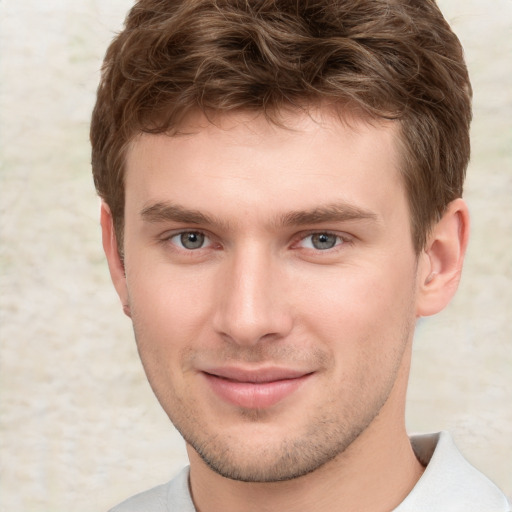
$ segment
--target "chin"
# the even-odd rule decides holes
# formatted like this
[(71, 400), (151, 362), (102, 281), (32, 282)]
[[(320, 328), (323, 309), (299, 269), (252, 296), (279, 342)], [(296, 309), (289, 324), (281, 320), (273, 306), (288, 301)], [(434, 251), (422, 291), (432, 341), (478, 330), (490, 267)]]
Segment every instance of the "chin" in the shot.
[(290, 437), (290, 430), (278, 433), (264, 432), (260, 428), (257, 436), (246, 435), (232, 436), (213, 436), (209, 439), (198, 442), (193, 439), (186, 439), (188, 443), (207, 466), (216, 473), (228, 479), (245, 482), (264, 483), (288, 481), (302, 477), (317, 470), (344, 452), (367, 426), (365, 424), (346, 432), (338, 425), (327, 434), (324, 430), (320, 436), (317, 432), (295, 432), (295, 438)]

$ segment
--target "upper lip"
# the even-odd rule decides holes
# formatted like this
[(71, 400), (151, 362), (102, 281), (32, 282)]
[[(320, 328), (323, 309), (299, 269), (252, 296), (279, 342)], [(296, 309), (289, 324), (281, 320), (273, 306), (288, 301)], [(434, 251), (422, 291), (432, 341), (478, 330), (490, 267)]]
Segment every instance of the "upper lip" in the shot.
[(300, 378), (313, 372), (288, 368), (278, 367), (246, 368), (227, 366), (205, 369), (202, 372), (217, 377), (238, 382), (251, 383), (265, 383)]

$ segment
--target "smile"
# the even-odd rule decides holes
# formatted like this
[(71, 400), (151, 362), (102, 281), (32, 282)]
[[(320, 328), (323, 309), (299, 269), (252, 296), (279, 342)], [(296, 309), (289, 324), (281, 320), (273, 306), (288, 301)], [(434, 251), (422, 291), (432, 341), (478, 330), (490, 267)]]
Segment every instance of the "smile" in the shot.
[(202, 372), (213, 392), (224, 401), (236, 406), (248, 409), (262, 409), (271, 407), (297, 391), (312, 374), (286, 369), (270, 368), (254, 371), (248, 371), (235, 368), (221, 368)]

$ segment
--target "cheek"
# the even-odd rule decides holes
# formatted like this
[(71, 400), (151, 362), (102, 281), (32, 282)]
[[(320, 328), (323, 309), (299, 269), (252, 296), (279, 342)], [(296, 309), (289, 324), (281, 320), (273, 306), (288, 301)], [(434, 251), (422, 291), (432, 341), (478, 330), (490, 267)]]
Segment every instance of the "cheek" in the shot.
[(361, 410), (366, 410), (371, 403), (379, 404), (383, 396), (390, 391), (396, 379), (403, 360), (403, 356), (411, 339), (414, 325), (412, 284), (407, 280), (408, 285), (399, 286), (400, 279), (383, 279), (378, 273), (364, 272), (358, 273), (354, 271), (350, 277), (340, 280), (325, 293), (325, 287), (314, 287), (310, 285), (308, 295), (310, 299), (306, 315), (302, 318), (304, 330), (316, 343), (320, 343), (329, 354), (332, 365), (329, 375), (329, 386), (338, 390), (337, 396), (341, 399), (358, 399)]
[(355, 268), (334, 269), (328, 275), (305, 278), (301, 284), (302, 290), (308, 290), (307, 294), (302, 294), (303, 321), (307, 323), (309, 329), (314, 329), (330, 343), (342, 347), (346, 353), (357, 352), (368, 352), (377, 354), (393, 345), (403, 343), (403, 334), (413, 317), (414, 293), (412, 275), (403, 271), (388, 265), (388, 271), (383, 272), (384, 265)]
[(177, 270), (167, 266), (159, 267), (155, 265), (150, 269), (142, 271), (138, 270), (132, 274), (127, 267), (128, 288), (132, 318), (138, 337), (138, 343), (151, 344), (154, 350), (161, 352), (169, 351), (184, 347), (201, 337), (201, 332), (205, 327), (205, 323), (210, 314), (209, 306), (213, 303), (208, 298), (211, 294), (211, 287), (208, 280), (198, 272), (190, 272)]
[(145, 271), (133, 276), (128, 273), (130, 302), (133, 324), (139, 355), (149, 382), (157, 398), (168, 413), (181, 407), (182, 397), (188, 396), (187, 385), (190, 368), (186, 354), (202, 340), (209, 339), (205, 334), (208, 312), (205, 306), (208, 302), (204, 300), (205, 289), (197, 284), (193, 278), (158, 271), (155, 267), (153, 272)]

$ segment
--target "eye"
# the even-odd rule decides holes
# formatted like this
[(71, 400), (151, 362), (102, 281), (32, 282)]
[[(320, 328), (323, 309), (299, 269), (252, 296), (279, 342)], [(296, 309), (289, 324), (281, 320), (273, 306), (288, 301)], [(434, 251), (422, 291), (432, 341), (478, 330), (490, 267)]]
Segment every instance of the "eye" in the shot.
[(210, 240), (206, 237), (204, 233), (195, 231), (187, 231), (176, 234), (169, 239), (172, 243), (183, 249), (190, 250), (196, 250), (210, 245)]
[(314, 233), (307, 236), (302, 240), (301, 245), (305, 248), (323, 251), (331, 249), (345, 242), (340, 236), (327, 232), (320, 232), (318, 233)]

